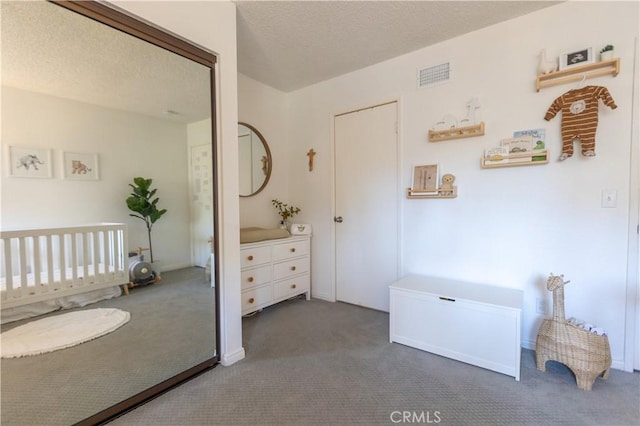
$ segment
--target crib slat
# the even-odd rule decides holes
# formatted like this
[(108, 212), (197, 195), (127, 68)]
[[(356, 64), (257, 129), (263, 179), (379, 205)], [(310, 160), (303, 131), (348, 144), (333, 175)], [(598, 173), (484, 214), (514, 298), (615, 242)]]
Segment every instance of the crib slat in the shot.
[(121, 278), (128, 280), (129, 278), (129, 266), (128, 247), (127, 249), (128, 241), (128, 235), (126, 226), (116, 231), (119, 238), (118, 242), (117, 247), (119, 270), (121, 274)]
[(70, 234), (71, 248), (71, 262), (70, 266), (71, 278), (71, 287), (75, 286), (77, 280), (78, 274), (77, 268), (74, 266), (78, 265), (77, 250), (77, 243), (74, 233)]
[(82, 265), (83, 273), (81, 277), (78, 277), (78, 285), (82, 286), (83, 285), (88, 285), (91, 283), (87, 280), (89, 279), (88, 266), (90, 259), (88, 248), (88, 237), (89, 233), (82, 232), (84, 233), (79, 234), (81, 243), (82, 255)]
[(113, 234), (113, 230), (105, 230), (103, 233), (103, 238), (102, 257), (102, 261), (104, 268), (105, 279), (109, 279), (106, 277), (111, 277), (111, 271), (112, 259), (111, 252), (109, 249), (109, 243), (111, 239), (111, 235)]
[(57, 290), (60, 288), (58, 283), (56, 282), (54, 274), (54, 266), (53, 245), (52, 241), (53, 239), (53, 235), (46, 235), (46, 246), (47, 268), (47, 283), (50, 290), (53, 291)]
[(20, 260), (19, 265), (20, 273), (21, 289), (20, 294), (21, 296), (29, 294), (28, 289), (27, 264), (26, 243), (26, 238), (22, 236), (19, 240), (19, 254)]
[(92, 240), (93, 246), (92, 251), (93, 257), (92, 261), (94, 273), (93, 274), (93, 283), (97, 284), (104, 281), (105, 279), (104, 275), (100, 271), (101, 258), (100, 253), (100, 239), (101, 231), (95, 231), (91, 234), (93, 235)]
[(12, 297), (13, 289), (13, 272), (12, 268), (11, 245), (11, 238), (3, 238), (4, 252), (4, 261), (5, 279), (6, 291), (2, 293), (2, 300), (6, 300)]
[(33, 236), (33, 250), (34, 258), (32, 268), (32, 272), (34, 275), (34, 288), (36, 293), (45, 292), (47, 291), (46, 286), (41, 286), (42, 283), (41, 278), (41, 268), (40, 243), (40, 238), (37, 236)]
[(62, 232), (59, 236), (59, 270), (60, 278), (59, 276), (60, 286), (61, 289), (65, 289), (69, 287), (67, 280), (66, 268), (67, 246), (67, 242), (66, 235)]

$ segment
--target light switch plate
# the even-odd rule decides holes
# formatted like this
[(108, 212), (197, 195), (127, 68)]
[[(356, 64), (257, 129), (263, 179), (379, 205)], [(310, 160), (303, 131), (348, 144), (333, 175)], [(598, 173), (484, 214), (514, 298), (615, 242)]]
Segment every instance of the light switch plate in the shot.
[(604, 208), (613, 208), (617, 207), (617, 190), (609, 189), (603, 189), (602, 192), (602, 196), (601, 207)]

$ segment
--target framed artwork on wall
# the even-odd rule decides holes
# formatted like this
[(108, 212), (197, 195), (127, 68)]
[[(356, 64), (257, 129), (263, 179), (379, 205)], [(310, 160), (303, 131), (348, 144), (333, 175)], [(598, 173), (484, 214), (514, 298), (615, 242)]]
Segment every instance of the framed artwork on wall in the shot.
[(417, 194), (438, 194), (438, 188), (439, 179), (438, 170), (438, 164), (431, 164), (429, 165), (418, 165), (413, 167), (412, 180), (411, 192)]
[(561, 54), (559, 64), (559, 68), (560, 70), (568, 68), (579, 65), (583, 65), (595, 62), (593, 53), (593, 49), (594, 48), (590, 47), (579, 50), (565, 53)]
[(64, 152), (63, 157), (63, 167), (65, 179), (78, 180), (99, 180), (98, 159), (98, 154), (94, 153), (84, 153)]
[(39, 178), (52, 178), (51, 150), (49, 149), (18, 146), (7, 146), (7, 151), (6, 156), (8, 163), (6, 167), (9, 176), (14, 177)]

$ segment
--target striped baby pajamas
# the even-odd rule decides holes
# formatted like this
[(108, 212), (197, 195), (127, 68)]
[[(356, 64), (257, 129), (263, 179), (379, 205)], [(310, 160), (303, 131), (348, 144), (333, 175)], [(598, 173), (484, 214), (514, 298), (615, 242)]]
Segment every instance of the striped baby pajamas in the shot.
[(595, 156), (595, 138), (598, 121), (598, 100), (602, 100), (604, 104), (612, 109), (618, 108), (615, 102), (607, 89), (601, 86), (587, 86), (571, 90), (556, 98), (547, 111), (544, 118), (549, 122), (558, 112), (562, 112), (561, 130), (562, 140), (562, 154), (559, 160), (563, 160), (573, 155), (573, 139), (579, 139), (581, 144), (581, 153), (586, 156)]

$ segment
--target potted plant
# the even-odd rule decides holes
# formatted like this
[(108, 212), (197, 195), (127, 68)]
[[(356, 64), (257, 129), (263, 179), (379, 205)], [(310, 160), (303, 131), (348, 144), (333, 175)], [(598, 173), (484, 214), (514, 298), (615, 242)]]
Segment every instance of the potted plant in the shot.
[(283, 230), (288, 228), (287, 223), (288, 219), (293, 217), (301, 211), (299, 207), (290, 206), (286, 203), (281, 202), (277, 199), (273, 199), (272, 202), (273, 206), (278, 210), (278, 213), (281, 218), (280, 226)]
[(610, 44), (608, 44), (601, 49), (600, 53), (600, 57), (602, 61), (612, 59), (613, 57), (614, 46)]
[(136, 212), (130, 216), (138, 218), (145, 222), (147, 228), (150, 259), (150, 263), (153, 264), (154, 260), (151, 236), (151, 231), (154, 223), (164, 215), (168, 211), (165, 209), (159, 209), (157, 206), (159, 199), (158, 197), (154, 198), (155, 194), (157, 193), (157, 189), (151, 189), (152, 179), (146, 179), (142, 177), (135, 177), (132, 184), (128, 185), (134, 190), (126, 200), (126, 203), (130, 211)]

